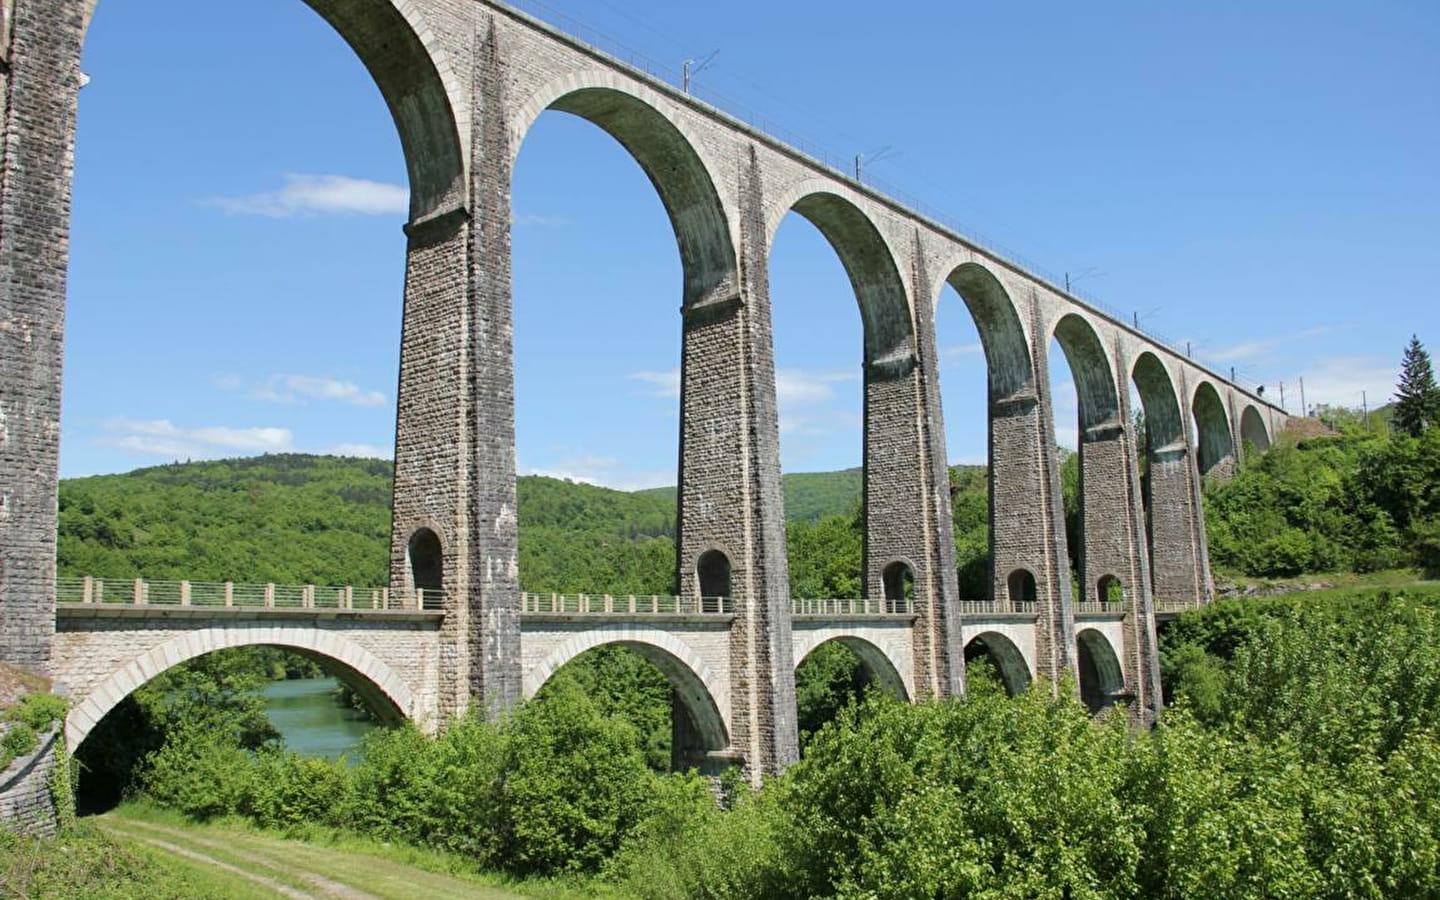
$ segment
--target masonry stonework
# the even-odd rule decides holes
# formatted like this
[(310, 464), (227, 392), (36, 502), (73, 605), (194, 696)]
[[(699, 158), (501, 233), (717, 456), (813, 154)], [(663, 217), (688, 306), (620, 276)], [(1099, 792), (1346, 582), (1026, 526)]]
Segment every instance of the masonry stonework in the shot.
[[(510, 253), (510, 175), (527, 130), (546, 108), (582, 116), (615, 137), (647, 172), (670, 216), (684, 269), (679, 327), (682, 387), (678, 588), (694, 597), (698, 555), (718, 549), (730, 560), (735, 622), (690, 651), (698, 660), (724, 642), (725, 656), (709, 661), (730, 747), (757, 772), (775, 772), (796, 757), (792, 630), (784, 526), (767, 267), (773, 230), (792, 209), (820, 227), (849, 273), (864, 326), (866, 588), (879, 596), (886, 566), (902, 561), (914, 574), (916, 607), (907, 648), (884, 651), (913, 697), (963, 692), (963, 648), (1007, 605), (1011, 574), (1022, 568), (1033, 575), (1037, 607), (1028, 630), (1008, 621), (990, 623), (1021, 642), (1031, 674), (1053, 680), (1076, 668), (1077, 601), (1091, 598), (1101, 573), (1119, 578), (1128, 597), (1122, 621), (1084, 630), (1087, 642), (1113, 641), (1128, 694), (1155, 707), (1154, 603), (1205, 603), (1212, 593), (1199, 490), (1201, 474), (1224, 471), (1244, 439), (1262, 446), (1285, 424), (1285, 412), (985, 248), (694, 98), (517, 11), (490, 0), (306, 0), (355, 50), (389, 104), (405, 154), (411, 190), (396, 430), (391, 586), (412, 586), (411, 537), (427, 528), (439, 542), (445, 601), (422, 638), (353, 625), (345, 643), (385, 660), (418, 709), (442, 721), (475, 702), (495, 713), (527, 693), (526, 628), (520, 613), (516, 515)], [(118, 633), (160, 654), (186, 631), (265, 641), (268, 623), (203, 627), (182, 617), (144, 627), (56, 624), (54, 569), (60, 393), (72, 160), (81, 45), (94, 0), (27, 0), (17, 3), (0, 79), (4, 96), (0, 178), (0, 658), (42, 670), (53, 664), (81, 691), (120, 690)], [(988, 368), (993, 596), (972, 609), (957, 595), (933, 315), (939, 289), (946, 281), (959, 291), (982, 336)], [(1085, 501), (1082, 597), (1071, 597), (1046, 357), (1050, 322), (1082, 319), (1113, 357), (1114, 417), (1089, 423), (1082, 448)], [(1136, 448), (1126, 396), (1131, 379), (1139, 386), (1150, 431), (1149, 448)], [(339, 625), (310, 624), (334, 643)], [(1191, 441), (1190, 417), (1200, 419), (1201, 447)]]

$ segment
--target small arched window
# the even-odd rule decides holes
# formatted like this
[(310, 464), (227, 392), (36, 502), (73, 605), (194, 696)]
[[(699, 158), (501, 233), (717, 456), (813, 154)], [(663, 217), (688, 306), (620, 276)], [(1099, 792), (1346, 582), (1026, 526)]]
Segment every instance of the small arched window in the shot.
[(1115, 575), (1105, 575), (1097, 581), (1096, 592), (1096, 599), (1101, 603), (1119, 604), (1125, 600), (1122, 582)]
[(1008, 593), (1011, 604), (1035, 602), (1038, 598), (1036, 581), (1032, 573), (1025, 569), (1017, 569), (1011, 573), (1008, 579)]
[(886, 612), (893, 614), (909, 612), (915, 596), (914, 584), (915, 580), (913, 571), (909, 565), (903, 562), (897, 561), (887, 566), (882, 575)]
[(429, 528), (420, 528), (413, 533), (408, 544), (407, 552), (413, 585), (424, 609), (442, 609), (444, 605), (443, 554), (438, 536)]
[(701, 607), (703, 612), (721, 612), (724, 600), (731, 595), (731, 563), (727, 556), (719, 550), (709, 550), (702, 554), (697, 561), (696, 568), (701, 598)]

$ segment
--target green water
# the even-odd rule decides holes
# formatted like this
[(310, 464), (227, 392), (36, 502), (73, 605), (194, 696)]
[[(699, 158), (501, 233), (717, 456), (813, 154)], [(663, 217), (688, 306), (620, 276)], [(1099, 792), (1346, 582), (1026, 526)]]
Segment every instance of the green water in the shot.
[(360, 743), (365, 735), (376, 727), (363, 713), (339, 705), (332, 696), (339, 683), (334, 678), (315, 678), (273, 682), (263, 690), (269, 719), (283, 737), (287, 748), (302, 756), (332, 759), (345, 755), (352, 761), (358, 761)]

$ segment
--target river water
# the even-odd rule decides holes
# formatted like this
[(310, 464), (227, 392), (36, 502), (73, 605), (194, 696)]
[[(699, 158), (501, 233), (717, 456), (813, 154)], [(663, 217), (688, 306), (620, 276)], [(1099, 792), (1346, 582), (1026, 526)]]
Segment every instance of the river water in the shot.
[(332, 696), (339, 683), (333, 677), (276, 681), (263, 689), (269, 720), (283, 736), (287, 748), (302, 756), (332, 759), (344, 755), (352, 762), (358, 761), (361, 740), (377, 726), (361, 712), (340, 706)]

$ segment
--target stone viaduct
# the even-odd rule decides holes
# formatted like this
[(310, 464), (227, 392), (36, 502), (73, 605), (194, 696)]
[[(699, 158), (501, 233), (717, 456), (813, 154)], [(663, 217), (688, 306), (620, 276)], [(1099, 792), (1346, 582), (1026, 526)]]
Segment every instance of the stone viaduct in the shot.
[[(1125, 696), (1143, 718), (1159, 707), (1155, 610), (1206, 603), (1212, 592), (1200, 498), (1201, 478), (1233, 469), (1243, 443), (1265, 447), (1287, 417), (1279, 408), (992, 252), (714, 108), (505, 5), (487, 0), (304, 0), (355, 49), (388, 103), (404, 150), (411, 188), (395, 452), (391, 590), (444, 597), (436, 610), (161, 609), (162, 604), (57, 602), (55, 548), (61, 373), (73, 149), (82, 46), (95, 0), (1, 0), (0, 89), (4, 96), (0, 222), (0, 657), (54, 673), (76, 701), (69, 734), (78, 740), (109, 704), (168, 665), (224, 645), (273, 642), (336, 660), (394, 712), (437, 723), (477, 701), (494, 711), (515, 703), (576, 652), (610, 641), (641, 648), (673, 679), (698, 750), (744, 758), (756, 771), (776, 771), (795, 758), (794, 663), (825, 639), (852, 644), (878, 675), (914, 699), (962, 694), (966, 649), (988, 649), (1012, 684), (1076, 673), (1091, 695)], [(511, 167), (531, 125), (545, 109), (581, 116), (612, 135), (646, 171), (671, 220), (683, 265), (678, 550), (681, 597), (668, 612), (620, 609), (582, 611), (521, 594), (517, 550), (510, 257)], [(864, 589), (871, 601), (796, 602), (789, 596), (767, 269), (772, 236), (792, 209), (823, 232), (847, 270), (864, 327)], [(957, 582), (933, 318), (946, 284), (961, 296), (980, 333), (988, 368), (993, 596), (962, 602)], [(1061, 345), (1078, 383), (1083, 527), (1078, 564), (1082, 597), (1072, 596), (1047, 363), (1052, 337)], [(1143, 402), (1148, 442), (1137, 447), (1130, 385)], [(1118, 582), (1124, 601), (1103, 603)]]

